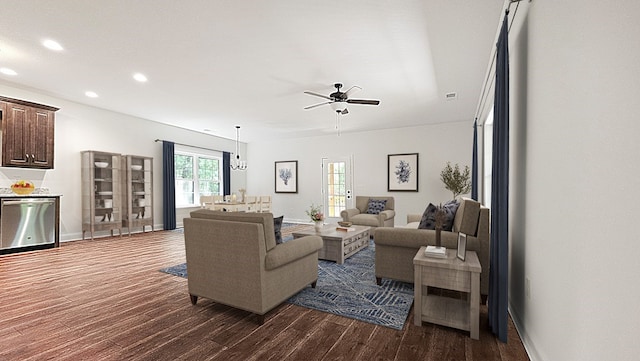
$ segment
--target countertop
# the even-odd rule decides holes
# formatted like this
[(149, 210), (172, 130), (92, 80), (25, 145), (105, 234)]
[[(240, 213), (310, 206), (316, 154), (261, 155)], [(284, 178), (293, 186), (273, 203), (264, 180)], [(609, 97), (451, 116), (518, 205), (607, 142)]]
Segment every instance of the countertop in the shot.
[(57, 197), (61, 197), (63, 194), (50, 193), (48, 188), (36, 188), (31, 194), (27, 195), (22, 195), (13, 193), (10, 188), (0, 188), (0, 198), (36, 198)]

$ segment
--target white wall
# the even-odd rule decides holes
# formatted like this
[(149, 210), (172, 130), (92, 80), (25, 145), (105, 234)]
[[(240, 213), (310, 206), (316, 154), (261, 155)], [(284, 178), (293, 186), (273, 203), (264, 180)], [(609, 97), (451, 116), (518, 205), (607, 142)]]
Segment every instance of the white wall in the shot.
[[(640, 134), (640, 81), (640, 48), (636, 45), (640, 31), (640, 3), (636, 1), (533, 1), (530, 5), (525, 32), (513, 35), (511, 87), (512, 93), (512, 146), (517, 149), (512, 165), (510, 309), (533, 360), (637, 360), (640, 353), (640, 315), (637, 311), (640, 294), (638, 263), (640, 244), (633, 228), (640, 213), (640, 204), (633, 200), (638, 187), (640, 144), (637, 139)], [(525, 278), (530, 279), (530, 296), (525, 293)]]
[[(87, 106), (0, 83), (0, 94), (6, 96), (59, 107), (55, 122), (55, 161), (53, 170), (36, 170), (4, 167), (0, 169), (0, 186), (7, 187), (16, 179), (26, 179), (34, 181), (36, 187), (48, 187), (52, 193), (62, 194), (61, 203), (61, 240), (81, 239), (81, 203), (80, 152), (84, 150), (93, 150), (154, 157), (154, 212), (156, 229), (162, 229), (162, 143), (153, 140), (161, 139), (198, 146), (235, 152), (235, 141), (164, 125), (151, 121), (93, 107)], [(245, 186), (245, 173), (232, 173), (232, 190)], [(178, 210), (178, 223), (181, 224), (182, 216), (191, 209)], [(245, 152), (246, 145), (242, 144), (241, 155)]]
[[(332, 135), (294, 139), (253, 142), (248, 145), (248, 153), (249, 167), (247, 181), (247, 194), (256, 194), (273, 195), (273, 211), (275, 215), (284, 215), (287, 221), (308, 221), (305, 211), (313, 203), (322, 204), (321, 190), (322, 186), (321, 172), (322, 158), (344, 156), (353, 156), (354, 195), (394, 196), (395, 200), (396, 215), (395, 225), (406, 225), (406, 213), (422, 213), (429, 202), (444, 202), (452, 198), (451, 193), (445, 189), (439, 174), (448, 161), (471, 167), (473, 129), (472, 120), (465, 122), (344, 134), (340, 136)], [(403, 153), (419, 153), (419, 192), (387, 192), (387, 155)], [(274, 193), (274, 161), (298, 160), (298, 194)], [(331, 119), (327, 119), (327, 123), (331, 126)]]
[[(241, 145), (241, 154), (247, 154), (249, 169), (245, 172), (233, 171), (231, 190), (235, 192), (244, 187), (249, 195), (273, 195), (273, 214), (283, 214), (288, 221), (307, 221), (305, 211), (311, 203), (321, 204), (321, 162), (323, 157), (352, 156), (354, 161), (354, 195), (390, 195), (395, 197), (397, 214), (395, 224), (406, 225), (406, 213), (422, 213), (429, 202), (443, 202), (451, 199), (451, 193), (445, 189), (439, 177), (441, 169), (448, 161), (471, 166), (472, 122), (455, 123), (347, 134), (285, 140), (274, 140)], [(160, 139), (233, 152), (235, 148), (234, 140), (220, 138), (165, 125), (151, 121), (85, 105), (0, 83), (1, 95), (54, 106), (61, 108), (56, 114), (55, 145), (55, 162), (53, 171), (0, 167), (0, 186), (9, 186), (15, 179), (28, 179), (34, 181), (36, 187), (48, 187), (52, 193), (64, 194), (61, 200), (61, 240), (81, 239), (80, 152), (84, 150), (94, 150), (154, 157), (155, 222), (157, 229), (162, 229), (162, 145), (154, 139)], [(387, 154), (419, 153), (419, 192), (387, 192)], [(295, 194), (274, 194), (274, 161), (298, 160), (299, 192)], [(177, 223), (180, 227), (183, 219), (192, 208), (177, 210)]]

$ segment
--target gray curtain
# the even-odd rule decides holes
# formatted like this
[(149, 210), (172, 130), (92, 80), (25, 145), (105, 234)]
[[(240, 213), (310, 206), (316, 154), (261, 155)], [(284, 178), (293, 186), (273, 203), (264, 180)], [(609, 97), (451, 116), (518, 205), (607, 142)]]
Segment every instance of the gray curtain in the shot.
[(172, 230), (176, 228), (176, 212), (175, 189), (175, 167), (174, 158), (175, 154), (174, 149), (174, 142), (163, 141), (163, 224), (165, 230)]
[(492, 331), (503, 342), (507, 343), (508, 301), (508, 220), (509, 206), (508, 202), (509, 190), (509, 89), (508, 34), (508, 10), (505, 15), (497, 45), (496, 66), (496, 80), (494, 105), (492, 185), (491, 198), (491, 230), (488, 308), (489, 324)]

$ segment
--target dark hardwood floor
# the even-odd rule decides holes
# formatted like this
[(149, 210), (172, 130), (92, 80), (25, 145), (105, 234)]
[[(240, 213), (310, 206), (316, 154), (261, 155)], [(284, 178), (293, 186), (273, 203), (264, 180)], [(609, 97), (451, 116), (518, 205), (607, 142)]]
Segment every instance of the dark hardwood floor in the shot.
[(510, 319), (509, 342), (503, 345), (487, 329), (486, 306), (481, 308), (480, 341), (470, 340), (468, 333), (429, 324), (418, 327), (413, 325), (413, 314), (409, 316), (403, 330), (399, 331), (284, 303), (267, 315), (264, 325), (258, 326), (254, 315), (203, 299), (194, 306), (189, 301), (186, 279), (162, 273), (159, 269), (185, 262), (183, 234), (180, 230), (150, 232), (121, 237), (113, 237), (63, 243), (60, 248), (0, 256), (0, 360), (333, 360), (529, 360)]

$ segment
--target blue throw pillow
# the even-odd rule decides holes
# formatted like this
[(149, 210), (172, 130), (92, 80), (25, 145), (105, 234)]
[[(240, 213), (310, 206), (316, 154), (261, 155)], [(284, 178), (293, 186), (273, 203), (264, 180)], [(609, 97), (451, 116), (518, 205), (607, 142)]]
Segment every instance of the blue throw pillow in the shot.
[(434, 230), (435, 228), (435, 213), (437, 209), (437, 207), (431, 203), (429, 203), (422, 216), (418, 229), (427, 229)]
[(280, 244), (283, 243), (281, 229), (283, 221), (283, 216), (278, 217), (274, 218), (274, 229), (276, 244)]
[(380, 212), (384, 211), (386, 204), (387, 200), (383, 200), (369, 199), (367, 211), (366, 213), (369, 214), (379, 214)]

